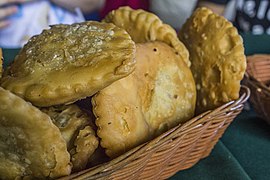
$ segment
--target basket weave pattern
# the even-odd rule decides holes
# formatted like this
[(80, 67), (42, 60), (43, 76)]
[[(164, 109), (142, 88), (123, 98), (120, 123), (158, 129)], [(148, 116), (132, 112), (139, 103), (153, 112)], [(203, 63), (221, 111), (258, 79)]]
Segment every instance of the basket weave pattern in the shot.
[(241, 95), (239, 99), (235, 101), (232, 101), (214, 110), (206, 112), (181, 125), (179, 125), (156, 138), (151, 141), (141, 145), (114, 159), (101, 165), (91, 168), (61, 179), (130, 179), (165, 179), (170, 177), (180, 170), (189, 168), (195, 164), (201, 159), (208, 156), (215, 145), (226, 129), (233, 120), (242, 110), (244, 102), (246, 102), (250, 94), (249, 89), (243, 86), (241, 89)]
[(246, 59), (248, 60), (247, 72), (245, 76), (244, 83), (246, 85), (250, 88), (251, 92), (251, 94), (250, 101), (256, 113), (270, 124), (270, 88), (265, 85), (270, 83), (270, 55), (262, 54), (259, 55), (256, 55), (250, 56)]

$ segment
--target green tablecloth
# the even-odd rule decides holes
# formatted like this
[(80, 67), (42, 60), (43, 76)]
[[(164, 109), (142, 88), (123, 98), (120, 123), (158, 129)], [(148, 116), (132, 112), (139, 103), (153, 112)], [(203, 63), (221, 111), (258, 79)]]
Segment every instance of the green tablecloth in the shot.
[(257, 116), (253, 111), (243, 111), (233, 122), (228, 128), (223, 136), (219, 141), (209, 156), (201, 161), (191, 168), (177, 173), (176, 175), (171, 178), (172, 180), (179, 179), (197, 180), (200, 179), (218, 179), (241, 180), (246, 180), (250, 179), (259, 180), (270, 180), (270, 126), (266, 122), (259, 118)]
[[(209, 180), (213, 179), (244, 180), (252, 179), (257, 180), (270, 180), (270, 126), (266, 122), (259, 118), (257, 116), (254, 111), (246, 111), (244, 110), (233, 122), (226, 131), (225, 133), (214, 148), (210, 156), (198, 162), (196, 165), (189, 169), (181, 171), (169, 179), (173, 180), (180, 179), (194, 180), (205, 179)], [(264, 36), (252, 36), (247, 34), (243, 36), (245, 47), (246, 55), (257, 53), (270, 53), (270, 36), (262, 35)], [(4, 67), (12, 61), (14, 57), (18, 52), (18, 50), (4, 49)]]
[[(171, 178), (172, 180), (181, 179), (195, 180), (202, 179), (208, 179), (206, 180), (217, 179), (242, 180), (254, 179), (255, 180), (270, 180), (270, 125), (258, 117), (253, 110), (249, 111), (243, 111), (233, 122), (228, 128), (223, 136), (214, 148), (210, 156), (202, 160), (194, 166), (192, 168), (179, 172)], [(250, 55), (258, 53), (270, 53), (270, 35), (259, 35), (255, 36), (250, 34), (242, 34), (245, 48), (245, 54)]]

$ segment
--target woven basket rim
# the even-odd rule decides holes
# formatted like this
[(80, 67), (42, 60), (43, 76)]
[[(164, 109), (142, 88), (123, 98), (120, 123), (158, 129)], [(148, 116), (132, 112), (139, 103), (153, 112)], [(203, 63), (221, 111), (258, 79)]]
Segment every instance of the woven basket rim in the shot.
[(258, 117), (264, 119), (269, 125), (270, 123), (270, 87), (266, 86), (270, 83), (270, 54), (255, 54), (247, 57), (247, 70), (245, 74), (245, 77), (243, 82), (251, 89), (251, 94), (250, 101), (252, 106)]
[[(252, 83), (253, 83), (266, 90), (269, 91), (269, 88), (264, 84), (270, 82), (270, 77), (268, 71), (270, 67), (270, 54), (252, 54), (254, 55), (247, 56), (247, 70), (245, 74), (245, 78), (251, 81), (249, 82)], [(261, 76), (263, 75), (264, 77)], [(266, 77), (264, 76), (267, 75)], [(264, 79), (261, 79), (262, 78)]]
[(261, 89), (264, 93), (265, 94), (270, 97), (270, 88), (268, 87), (267, 86), (267, 85), (259, 80), (249, 73), (246, 72), (245, 75), (246, 80), (248, 81), (249, 85), (251, 85), (257, 89)]
[(211, 120), (211, 117), (217, 114), (226, 112), (226, 113), (234, 110), (243, 107), (243, 103), (247, 101), (250, 95), (250, 89), (242, 84), (241, 88), (240, 97), (236, 100), (231, 101), (213, 110), (208, 111), (201, 114), (182, 124), (178, 124), (177, 126), (169, 130), (157, 137), (152, 140), (138, 146), (119, 156), (119, 157), (115, 158), (110, 161), (87, 169), (70, 175), (65, 177), (59, 178), (63, 180), (70, 179), (85, 179), (83, 178), (91, 179), (95, 179), (104, 177), (104, 175), (113, 173), (117, 170), (122, 168), (132, 161), (140, 157), (141, 154), (146, 151), (151, 151), (160, 146), (165, 142), (169, 140), (172, 136), (178, 133), (192, 131), (189, 127), (191, 125), (195, 128), (203, 125), (205, 119)]

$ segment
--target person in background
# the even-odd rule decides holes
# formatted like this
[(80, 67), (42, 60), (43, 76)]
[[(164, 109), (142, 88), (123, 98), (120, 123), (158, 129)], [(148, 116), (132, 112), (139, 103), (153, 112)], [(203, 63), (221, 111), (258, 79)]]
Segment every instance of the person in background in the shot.
[(150, 0), (150, 7), (149, 9), (158, 16), (164, 22), (170, 25), (177, 30), (179, 30), (182, 26), (186, 20), (192, 13), (197, 4), (197, 0)]
[(100, 5), (101, 0), (36, 0), (0, 0), (0, 47), (5, 48), (19, 48), (23, 46), (32, 36), (40, 33), (51, 25), (56, 24), (68, 24), (85, 21), (83, 13), (89, 13), (98, 8)]
[(100, 18), (103, 19), (109, 12), (122, 6), (129, 6), (134, 9), (142, 9), (148, 11), (149, 11), (155, 14), (164, 22), (170, 25), (176, 29), (176, 30), (180, 29), (180, 28), (185, 21), (191, 14), (196, 6), (197, 0), (106, 0), (103, 7), (100, 12)]
[(147, 0), (106, 0), (103, 7), (100, 12), (100, 16), (102, 20), (110, 11), (117, 9), (122, 6), (128, 6), (134, 9), (143, 9), (148, 11), (149, 9), (149, 1)]
[(270, 0), (202, 0), (198, 2), (198, 6), (203, 6), (207, 7), (211, 9), (215, 12), (222, 15), (234, 23), (235, 27), (241, 32), (247, 33), (251, 33), (255, 35), (266, 34), (270, 35)]
[(196, 6), (197, 0), (106, 0), (103, 7), (100, 12), (100, 18), (102, 19), (111, 11), (117, 9), (122, 6), (128, 6), (134, 9), (142, 9), (148, 11), (149, 11), (155, 14), (164, 22), (170, 25), (176, 29), (177, 30), (180, 28), (185, 21), (191, 14)]

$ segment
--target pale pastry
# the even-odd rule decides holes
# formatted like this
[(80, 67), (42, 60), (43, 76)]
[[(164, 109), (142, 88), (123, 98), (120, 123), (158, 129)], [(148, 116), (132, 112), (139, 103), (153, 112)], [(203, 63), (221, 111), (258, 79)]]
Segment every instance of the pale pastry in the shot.
[(197, 98), (196, 113), (198, 114), (207, 110), (211, 110), (229, 101), (237, 99), (239, 96), (240, 86), (240, 82), (243, 78), (246, 68), (246, 60), (244, 52), (243, 42), (235, 27), (227, 20), (223, 17), (213, 13), (213, 12), (206, 8), (198, 8), (192, 15), (183, 26), (179, 33), (179, 37), (186, 46), (190, 52), (191, 68), (196, 83), (197, 93)]
[(188, 51), (183, 44), (177, 37), (177, 33), (175, 31), (172, 27), (168, 25), (163, 23), (155, 14), (139, 9), (140, 10), (134, 10), (129, 7), (120, 7), (119, 9), (111, 11), (103, 20), (105, 22), (112, 23), (120, 27), (125, 29), (130, 35), (133, 40), (137, 43), (142, 43), (152, 41), (160, 41), (165, 43), (174, 48), (179, 54), (187, 65), (190, 66), (189, 55)]
[(67, 175), (69, 175), (71, 171), (70, 156), (67, 150), (66, 144), (59, 130), (52, 122), (49, 116), (27, 102), (8, 91), (0, 87), (0, 166), (0, 179), (14, 179), (27, 178), (25, 177), (36, 179), (55, 178)]
[(135, 44), (131, 39), (128, 33), (124, 30), (112, 24), (90, 21), (69, 25), (56, 25), (47, 30), (45, 30), (39, 35), (32, 37), (26, 45), (22, 49), (16, 57), (14, 62), (8, 69), (1, 81), (2, 86), (37, 106), (44, 107), (62, 104), (69, 104), (78, 100), (94, 94), (99, 90), (105, 87), (113, 82), (130, 74), (134, 69), (135, 61), (134, 57), (135, 53)]
[(87, 164), (89, 159), (96, 149), (99, 143), (97, 138), (95, 132), (91, 126), (93, 126), (91, 120), (88, 115), (81, 110), (78, 106), (72, 104), (70, 105), (64, 105), (55, 107), (43, 108), (41, 110), (50, 116), (55, 125), (60, 129), (62, 135), (66, 142), (69, 153), (71, 154), (72, 170), (75, 171), (83, 170)]
[(101, 139), (101, 146), (106, 149), (106, 154), (111, 157), (115, 157), (140, 144), (147, 141), (178, 124), (186, 121), (193, 117), (195, 109), (196, 93), (194, 80), (190, 70), (175, 49), (162, 42), (147, 42), (149, 43), (137, 44), (136, 57), (137, 64), (134, 72), (128, 76), (115, 82), (97, 93), (92, 99), (93, 111), (96, 117), (96, 124), (98, 128), (97, 134)]

